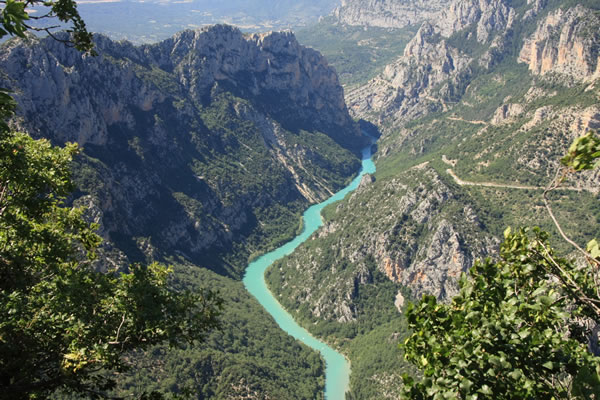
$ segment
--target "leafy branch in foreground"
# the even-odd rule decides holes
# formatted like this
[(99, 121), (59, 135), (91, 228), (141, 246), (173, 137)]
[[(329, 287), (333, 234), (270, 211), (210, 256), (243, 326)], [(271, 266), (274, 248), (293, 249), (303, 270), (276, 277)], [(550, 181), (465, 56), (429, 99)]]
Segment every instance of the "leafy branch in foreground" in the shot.
[[(72, 157), (79, 151), (76, 144), (67, 144), (64, 148), (54, 147), (46, 140), (35, 140), (26, 134), (11, 131), (6, 121), (14, 115), (15, 101), (4, 88), (0, 91), (0, 397), (13, 400), (47, 398), (57, 391), (83, 397), (100, 398), (115, 385), (114, 374), (128, 369), (126, 357), (134, 350), (143, 350), (154, 344), (167, 342), (171, 345), (202, 340), (205, 334), (219, 326), (218, 318), (222, 302), (211, 290), (202, 293), (176, 292), (170, 289), (168, 282), (170, 268), (154, 263), (148, 266), (132, 265), (127, 273), (98, 273), (92, 268), (100, 238), (95, 232), (96, 226), (88, 224), (83, 217), (84, 209), (67, 207), (64, 201), (73, 189), (70, 173)], [(24, 37), (27, 30), (44, 31), (52, 36), (52, 29), (59, 26), (32, 27), (26, 23), (30, 20), (58, 20), (64, 23), (72, 23), (71, 39), (59, 41), (81, 50), (90, 51), (94, 45), (77, 10), (75, 0), (26, 1), (0, 0), (4, 7), (0, 12), (0, 38), (9, 35)], [(32, 7), (46, 12), (38, 17), (29, 16)], [(159, 398), (160, 394), (152, 393), (149, 398)]]
[(596, 137), (590, 130), (587, 134), (576, 139), (570, 147), (568, 153), (561, 160), (562, 167), (558, 169), (555, 177), (545, 189), (543, 195), (545, 206), (550, 216), (563, 239), (576, 248), (579, 252), (585, 256), (590, 263), (596, 264), (596, 270), (600, 265), (600, 249), (596, 238), (589, 242), (585, 250), (565, 234), (554, 214), (547, 197), (548, 193), (556, 189), (572, 174), (578, 171), (586, 170), (590, 170), (600, 166), (600, 138)]
[[(74, 47), (81, 51), (92, 52), (93, 45), (91, 33), (87, 31), (85, 23), (77, 11), (77, 5), (75, 0), (51, 0), (47, 1), (37, 0), (0, 0), (0, 4), (4, 6), (0, 11), (1, 17), (0, 38), (7, 35), (25, 38), (26, 31), (43, 32), (70, 47)], [(70, 39), (57, 38), (54, 33), (56, 29), (63, 29), (67, 26), (66, 32), (70, 34)], [(28, 22), (38, 22), (32, 25)], [(45, 22), (49, 23), (45, 25), (40, 25)]]
[(548, 235), (538, 229), (522, 229), (515, 233), (507, 228), (498, 261), (477, 261), (467, 275), (461, 276), (459, 294), (447, 305), (438, 303), (434, 297), (426, 296), (418, 303), (408, 305), (407, 317), (412, 334), (403, 345), (406, 359), (421, 368), (424, 377), (419, 381), (407, 375), (403, 376), (405, 399), (585, 399), (600, 398), (600, 360), (597, 340), (600, 323), (600, 251), (596, 240), (592, 240), (585, 251), (565, 235), (555, 218), (546, 196), (548, 192), (557, 188), (571, 172), (594, 168), (600, 159), (600, 140), (590, 133), (575, 141), (562, 161), (564, 166), (543, 194), (546, 206), (562, 236), (586, 256), (582, 265), (556, 256), (547, 241)]

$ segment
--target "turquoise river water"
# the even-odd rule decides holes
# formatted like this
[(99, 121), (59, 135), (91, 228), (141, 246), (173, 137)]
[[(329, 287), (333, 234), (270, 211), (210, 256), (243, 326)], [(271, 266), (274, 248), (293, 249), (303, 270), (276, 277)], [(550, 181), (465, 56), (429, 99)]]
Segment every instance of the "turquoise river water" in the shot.
[(326, 206), (342, 199), (349, 193), (356, 189), (363, 175), (375, 172), (375, 166), (371, 158), (371, 145), (362, 151), (362, 167), (357, 177), (346, 187), (322, 203), (314, 205), (307, 209), (303, 216), (303, 223), (304, 227), (302, 233), (289, 242), (273, 251), (262, 256), (248, 265), (243, 281), (247, 289), (273, 317), (279, 326), (290, 335), (316, 350), (320, 352), (326, 364), (326, 375), (325, 396), (326, 400), (345, 400), (345, 393), (349, 388), (350, 365), (348, 361), (344, 356), (314, 337), (305, 329), (298, 325), (289, 313), (285, 311), (266, 286), (264, 275), (266, 269), (275, 261), (291, 253), (322, 225), (321, 211)]

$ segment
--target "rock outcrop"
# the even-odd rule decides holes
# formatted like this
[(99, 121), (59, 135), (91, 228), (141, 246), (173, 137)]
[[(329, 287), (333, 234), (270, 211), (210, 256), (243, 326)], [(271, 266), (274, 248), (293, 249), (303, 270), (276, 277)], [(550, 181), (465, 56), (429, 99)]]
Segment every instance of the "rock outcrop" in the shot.
[[(355, 118), (364, 118), (382, 127), (384, 132), (401, 129), (403, 124), (415, 118), (436, 111), (447, 111), (461, 99), (473, 78), (483, 70), (490, 71), (508, 57), (514, 57), (510, 51), (520, 39), (516, 35), (515, 24), (533, 24), (547, 4), (546, 0), (530, 1), (524, 14), (518, 14), (505, 0), (454, 0), (434, 17), (425, 22), (397, 60), (386, 66), (381, 74), (367, 83), (347, 93), (347, 101), (350, 111)], [(568, 9), (558, 8), (539, 20), (535, 32), (525, 39), (518, 58), (519, 62), (526, 63), (532, 74), (540, 76), (547, 80), (556, 78), (556, 83), (572, 85), (580, 83), (593, 84), (588, 88), (594, 91), (594, 83), (600, 76), (600, 35), (597, 28), (600, 24), (600, 18), (592, 11), (582, 6), (578, 6)], [(498, 113), (490, 122), (496, 125), (508, 117)]]
[(379, 76), (368, 83), (348, 93), (347, 98), (348, 107), (353, 115), (367, 119), (373, 119), (379, 125), (389, 124), (394, 125), (402, 121), (406, 121), (433, 110), (441, 110), (444, 106), (439, 94), (452, 91), (452, 86), (448, 83), (458, 80), (460, 74), (468, 66), (471, 61), (469, 57), (458, 50), (448, 45), (446, 40), (440, 40), (432, 24), (425, 22), (414, 37), (407, 45), (402, 56), (395, 62), (387, 66)]
[[(431, 167), (424, 165), (412, 169), (386, 182), (373, 182), (368, 186), (369, 190), (358, 190), (336, 208), (336, 216), (317, 232), (313, 242), (302, 246), (290, 257), (267, 272), (267, 280), (278, 283), (270, 288), (281, 295), (280, 299), (285, 304), (306, 310), (314, 320), (335, 320), (345, 322), (354, 321), (360, 312), (360, 298), (364, 285), (372, 285), (377, 274), (409, 290), (414, 298), (420, 298), (422, 294), (432, 294), (442, 300), (447, 300), (457, 293), (459, 275), (470, 268), (474, 260), (494, 253), (498, 241), (481, 232), (479, 217), (469, 204), (460, 204), (453, 192)], [(396, 295), (397, 308), (401, 309), (402, 295)]]
[(453, 34), (464, 29), (470, 25), (475, 25), (475, 30), (477, 41), (481, 43), (488, 42), (494, 33), (500, 33), (505, 32), (511, 28), (515, 18), (515, 10), (508, 5), (504, 0), (482, 0), (478, 1), (468, 0), (455, 0), (439, 13), (433, 21), (439, 31), (443, 36), (448, 37)]
[[(381, 74), (366, 84), (349, 92), (347, 96), (347, 102), (351, 113), (356, 117), (367, 119), (387, 128), (396, 127), (416, 117), (435, 111), (447, 110), (447, 103), (456, 101), (470, 76), (476, 62), (478, 67), (490, 68), (503, 58), (505, 43), (505, 36), (510, 32), (515, 20), (515, 11), (502, 0), (455, 0), (425, 20), (415, 36), (407, 45), (402, 56), (387, 66)], [(475, 60), (471, 55), (448, 43), (448, 37), (470, 26), (474, 26), (473, 32), (468, 34), (465, 40), (470, 40), (473, 34), (476, 42), (489, 45), (489, 49)]]

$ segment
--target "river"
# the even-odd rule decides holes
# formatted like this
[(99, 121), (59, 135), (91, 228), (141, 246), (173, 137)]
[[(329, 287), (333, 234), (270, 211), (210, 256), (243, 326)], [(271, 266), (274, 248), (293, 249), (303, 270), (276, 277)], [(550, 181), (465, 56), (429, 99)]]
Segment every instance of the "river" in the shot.
[(342, 199), (349, 193), (357, 188), (363, 175), (375, 173), (375, 166), (371, 158), (371, 145), (362, 150), (362, 167), (357, 177), (346, 187), (325, 201), (308, 208), (303, 215), (303, 229), (302, 233), (286, 244), (260, 257), (248, 265), (243, 281), (247, 289), (273, 317), (279, 326), (290, 335), (316, 350), (320, 352), (326, 364), (326, 375), (325, 396), (326, 400), (345, 400), (345, 394), (349, 387), (350, 365), (347, 359), (329, 346), (315, 338), (305, 329), (298, 325), (289, 313), (285, 311), (266, 286), (264, 275), (266, 269), (275, 261), (291, 253), (322, 225), (321, 211), (326, 206)]

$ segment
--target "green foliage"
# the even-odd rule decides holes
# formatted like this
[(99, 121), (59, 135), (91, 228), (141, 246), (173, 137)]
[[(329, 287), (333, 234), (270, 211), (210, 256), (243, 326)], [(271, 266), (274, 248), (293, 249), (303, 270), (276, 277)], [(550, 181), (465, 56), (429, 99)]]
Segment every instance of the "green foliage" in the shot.
[(599, 395), (600, 359), (589, 352), (585, 335), (576, 318), (589, 317), (589, 308), (572, 297), (564, 287), (549, 278), (557, 268), (575, 272), (578, 267), (567, 261), (555, 257), (547, 242), (547, 235), (539, 230), (521, 230), (513, 234), (507, 229), (505, 240), (501, 247), (499, 261), (486, 260), (475, 264), (470, 271), (470, 277), (462, 276), (460, 283), (460, 292), (449, 305), (440, 304), (432, 296), (425, 296), (417, 305), (409, 305), (407, 312), (408, 323), (413, 332), (404, 345), (406, 358), (422, 370), (423, 379), (417, 382), (412, 377), (404, 376), (406, 398), (417, 399), (458, 398), (462, 399), (573, 398), (588, 398)]
[(2, 11), (2, 28), (0, 28), (0, 37), (4, 37), (6, 35), (13, 35), (23, 37), (26, 30), (26, 27), (24, 21), (29, 19), (28, 15), (25, 11), (25, 3), (23, 2), (12, 0), (3, 1), (4, 5), (4, 9)]
[(587, 245), (587, 250), (593, 258), (598, 259), (600, 259), (600, 246), (597, 240), (593, 238)]
[(166, 341), (173, 345), (202, 339), (206, 332), (216, 328), (220, 302), (212, 292), (194, 294), (189, 292), (177, 293), (168, 288), (167, 279), (170, 270), (158, 264), (147, 266), (133, 265), (127, 273), (96, 274), (92, 266), (100, 239), (94, 232), (95, 226), (84, 221), (82, 209), (64, 207), (64, 197), (71, 191), (70, 168), (71, 158), (78, 146), (69, 144), (64, 148), (53, 147), (47, 140), (34, 140), (25, 134), (5, 132), (0, 143), (0, 379), (4, 395), (13, 399), (46, 397), (58, 389), (81, 394), (106, 390), (114, 385), (114, 380), (99, 370), (122, 371), (128, 368), (124, 356), (130, 351)]
[(324, 364), (319, 355), (283, 332), (261, 306), (246, 290), (242, 283), (205, 269), (189, 265), (175, 265), (171, 280), (173, 287), (201, 291), (208, 287), (219, 287), (220, 296), (224, 299), (224, 306), (220, 319), (222, 330), (207, 333), (204, 343), (169, 349), (164, 345), (152, 346), (148, 351), (135, 353), (132, 361), (134, 365), (128, 372), (119, 375), (118, 386), (112, 395), (122, 398), (136, 398), (141, 393), (154, 391), (180, 393), (187, 388), (193, 391), (195, 398), (227, 399), (244, 397), (248, 388), (270, 398), (295, 400), (306, 399), (322, 399), (324, 383)]
[[(93, 49), (92, 34), (87, 31), (85, 24), (77, 10), (76, 0), (52, 0), (48, 1), (36, 0), (21, 1), (17, 0), (0, 0), (4, 7), (0, 11), (0, 39), (5, 39), (6, 36), (13, 36), (25, 38), (27, 31), (45, 32), (57, 40), (68, 46), (72, 46), (81, 51), (87, 51), (94, 55)], [(8, 90), (0, 87), (0, 130), (7, 131), (8, 127), (5, 121), (13, 115), (16, 104)], [(54, 37), (52, 31), (59, 26), (34, 27), (30, 25), (25, 21), (41, 21), (50, 20), (55, 22), (57, 18), (61, 23), (71, 23), (72, 27), (66, 30), (71, 34), (71, 40), (66, 40)], [(27, 11), (34, 7), (38, 11), (43, 10), (39, 16), (30, 16)]]
[[(133, 68), (136, 74), (143, 80), (150, 82), (158, 88), (162, 93), (176, 96), (180, 94), (180, 85), (177, 81), (174, 75), (167, 72), (154, 65), (148, 68), (134, 63)], [(186, 100), (178, 100), (178, 105)]]

